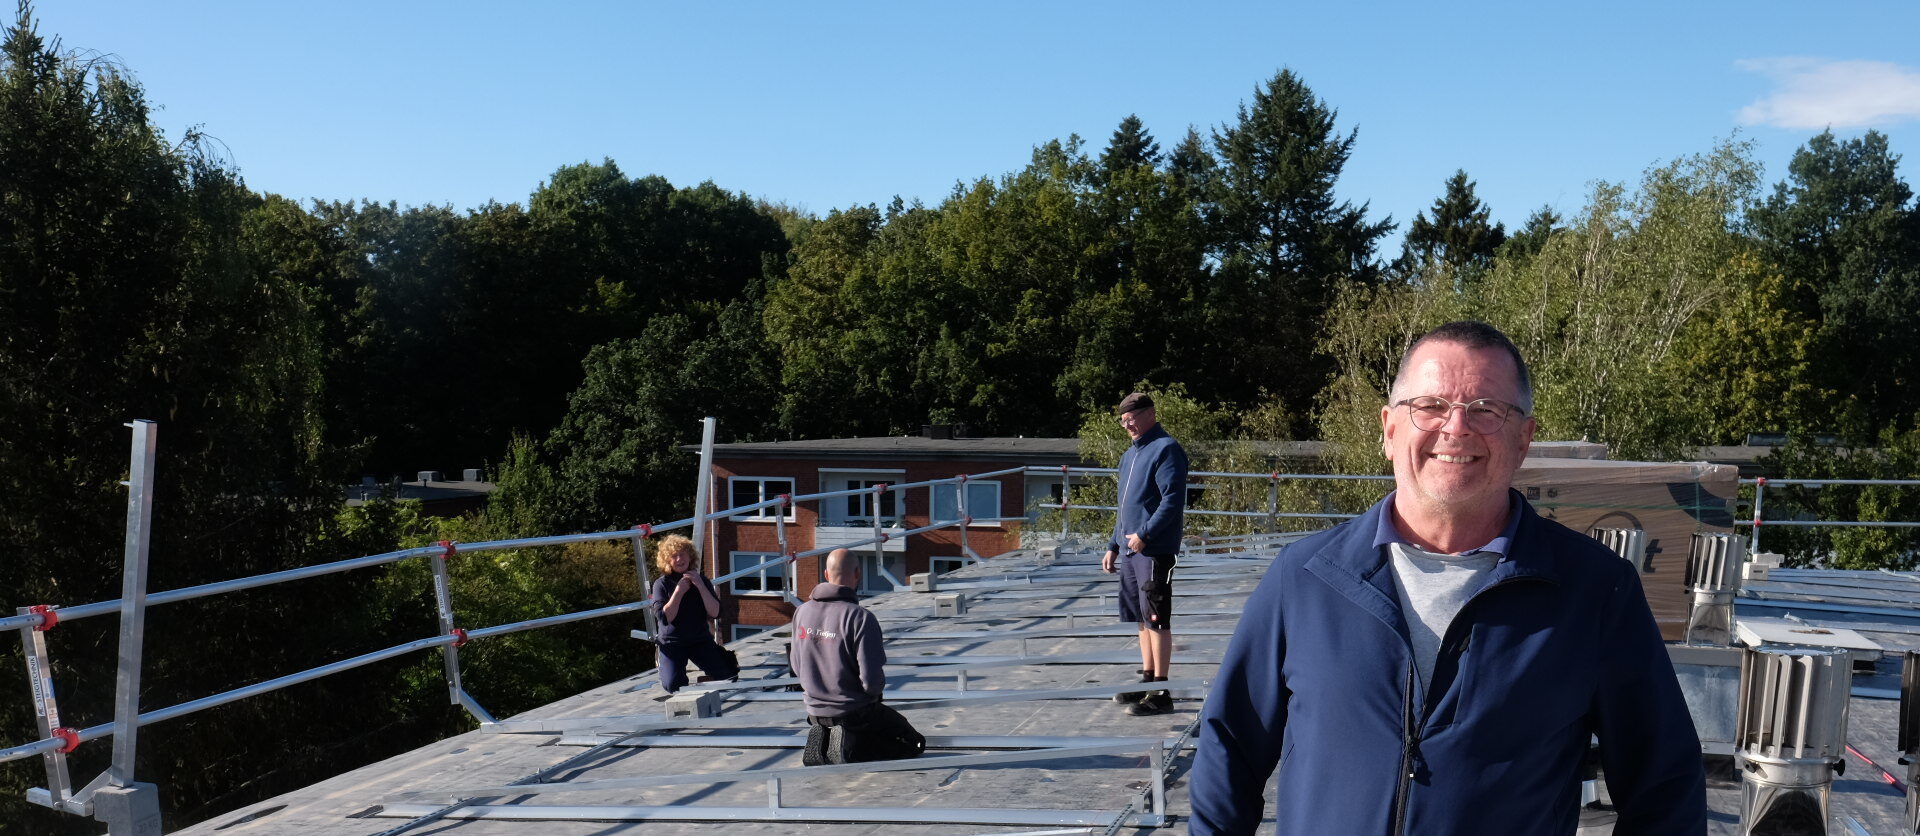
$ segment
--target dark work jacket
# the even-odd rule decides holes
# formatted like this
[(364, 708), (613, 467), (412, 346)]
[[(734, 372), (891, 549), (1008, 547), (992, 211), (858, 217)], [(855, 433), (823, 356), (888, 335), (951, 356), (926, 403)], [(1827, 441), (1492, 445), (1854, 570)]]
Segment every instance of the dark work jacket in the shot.
[(883, 635), (877, 619), (858, 603), (855, 589), (823, 582), (814, 587), (807, 602), (795, 610), (789, 660), (796, 675), (801, 681), (805, 706), (811, 716), (838, 717), (856, 712), (880, 701), (885, 685)]
[(1118, 516), (1109, 549), (1123, 555), (1128, 552), (1126, 534), (1138, 534), (1144, 542), (1142, 554), (1168, 556), (1178, 553), (1183, 530), (1188, 461), (1183, 448), (1157, 423), (1153, 428), (1132, 443), (1122, 455), (1118, 470)]
[(1447, 629), (1424, 700), (1413, 699), (1414, 661), (1386, 547), (1372, 544), (1384, 502), (1352, 521), (1288, 546), (1278, 555), (1244, 610), (1202, 714), (1190, 785), (1192, 834), (1252, 833), (1262, 817), (1264, 784), (1278, 766), (1277, 833), (1434, 834), (1573, 834), (1577, 827), (1581, 762), (1592, 735), (1598, 734), (1608, 789), (1619, 812), (1616, 835), (1705, 833), (1704, 773), (1695, 731), (1634, 567), (1591, 539), (1539, 516), (1522, 500), (1511, 554), (1501, 560)]
[[(670, 622), (664, 618), (664, 609), (683, 573), (668, 573), (655, 581), (652, 592), (654, 607), (660, 615), (657, 640), (666, 643), (681, 643), (714, 640), (708, 620), (718, 616), (707, 612), (704, 598), (694, 589), (689, 589), (682, 598), (674, 618)], [(710, 580), (700, 574), (695, 581), (711, 592), (714, 588)]]

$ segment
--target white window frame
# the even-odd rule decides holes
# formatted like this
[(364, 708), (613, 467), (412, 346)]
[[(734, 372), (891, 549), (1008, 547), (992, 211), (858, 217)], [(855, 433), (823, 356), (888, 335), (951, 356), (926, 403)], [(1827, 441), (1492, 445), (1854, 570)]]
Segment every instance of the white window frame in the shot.
[[(1003, 487), (998, 480), (971, 480), (963, 484), (968, 491), (968, 514), (976, 520), (969, 527), (997, 528), (1002, 526), (999, 521)], [(958, 490), (962, 484), (938, 484), (929, 486), (929, 523), (946, 521), (948, 517), (941, 512), (942, 494), (947, 494), (954, 507), (954, 519), (958, 519)], [(993, 496), (989, 499), (983, 499), (975, 495), (975, 487), (982, 488), (991, 487)]]
[[(857, 591), (863, 594), (881, 594), (898, 590), (876, 569), (875, 556), (869, 548), (851, 550), (851, 555), (859, 559), (861, 572), (860, 585)], [(898, 552), (885, 553), (884, 561), (895, 566), (895, 575), (901, 578), (904, 584), (908, 580), (905, 555)], [(819, 582), (827, 582), (825, 574), (825, 561), (822, 560)]]
[[(854, 486), (868, 486), (881, 483), (895, 485), (905, 481), (905, 469), (833, 468), (820, 468), (822, 493), (842, 491)], [(870, 528), (873, 524), (871, 516), (848, 515), (847, 508), (848, 503), (857, 503), (864, 509), (871, 508), (875, 498), (869, 490), (864, 495), (842, 496), (823, 500), (820, 510), (820, 525), (858, 528), (863, 527)], [(894, 506), (895, 514), (880, 517), (881, 528), (899, 528), (904, 526), (906, 497), (902, 491), (887, 490), (886, 494)]]
[[(783, 598), (785, 593), (794, 589), (792, 563), (788, 562), (777, 566), (761, 569), (754, 573), (736, 578), (728, 582), (729, 593), (738, 597), (766, 597)], [(729, 553), (729, 566), (726, 575), (769, 561), (780, 559), (783, 555), (771, 552), (735, 551)], [(767, 589), (768, 574), (773, 572), (783, 585), (781, 589)], [(741, 588), (740, 583), (750, 579), (759, 584), (759, 588)]]
[(735, 624), (729, 626), (730, 634), (730, 641), (735, 641), (777, 629), (775, 625)]
[[(978, 563), (977, 559), (965, 556), (935, 556), (930, 558), (929, 565), (929, 573), (938, 576)], [(940, 568), (943, 562), (950, 564), (944, 569)]]
[[(789, 476), (741, 476), (728, 477), (728, 500), (730, 504), (744, 504), (735, 502), (737, 484), (750, 482), (759, 484), (753, 503), (775, 498), (781, 494), (793, 495), (798, 480)], [(780, 517), (780, 509), (775, 508), (763, 508), (729, 517), (730, 522), (773, 522)], [(784, 521), (789, 523), (797, 521), (794, 503), (786, 505)], [(769, 483), (784, 482), (785, 490), (769, 490)]]

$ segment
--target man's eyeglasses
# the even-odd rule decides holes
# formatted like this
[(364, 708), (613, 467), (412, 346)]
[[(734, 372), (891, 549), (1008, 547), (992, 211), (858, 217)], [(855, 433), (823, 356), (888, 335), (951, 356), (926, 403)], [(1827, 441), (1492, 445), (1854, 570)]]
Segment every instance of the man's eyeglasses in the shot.
[(1524, 417), (1525, 412), (1518, 407), (1498, 400), (1484, 398), (1465, 403), (1455, 402), (1436, 396), (1423, 396), (1401, 400), (1393, 406), (1407, 406), (1411, 423), (1420, 431), (1437, 431), (1447, 422), (1454, 407), (1463, 409), (1465, 425), (1475, 434), (1492, 434), (1498, 432), (1512, 416)]

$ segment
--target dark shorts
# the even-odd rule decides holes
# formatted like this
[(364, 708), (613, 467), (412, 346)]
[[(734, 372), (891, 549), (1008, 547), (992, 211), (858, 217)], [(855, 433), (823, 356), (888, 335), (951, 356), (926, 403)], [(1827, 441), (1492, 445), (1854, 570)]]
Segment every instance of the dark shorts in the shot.
[(1173, 555), (1153, 556), (1129, 552), (1119, 558), (1120, 592), (1118, 598), (1120, 620), (1124, 622), (1136, 622), (1155, 629), (1170, 629), (1172, 614), (1172, 574), (1176, 561)]

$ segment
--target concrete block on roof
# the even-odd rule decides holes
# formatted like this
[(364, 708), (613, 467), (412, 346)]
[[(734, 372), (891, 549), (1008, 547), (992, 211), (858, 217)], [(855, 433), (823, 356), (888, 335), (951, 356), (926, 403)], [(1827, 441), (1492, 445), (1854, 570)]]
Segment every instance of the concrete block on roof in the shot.
[(954, 617), (966, 614), (966, 596), (960, 593), (944, 593), (936, 596), (934, 608), (935, 617)]
[(669, 719), (698, 719), (718, 716), (722, 698), (718, 692), (704, 692), (695, 694), (683, 694), (671, 696), (665, 703), (665, 716)]
[(912, 590), (921, 593), (932, 592), (937, 589), (937, 576), (930, 572), (912, 574), (909, 579)]

